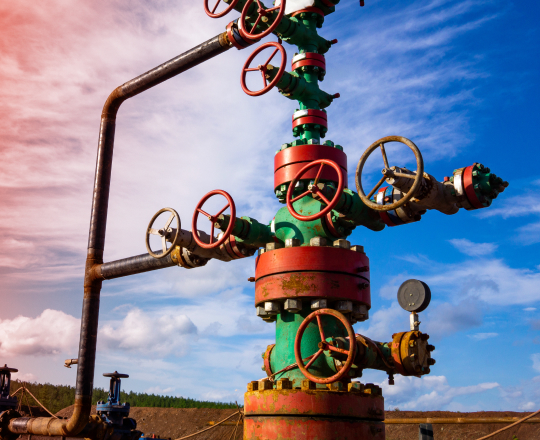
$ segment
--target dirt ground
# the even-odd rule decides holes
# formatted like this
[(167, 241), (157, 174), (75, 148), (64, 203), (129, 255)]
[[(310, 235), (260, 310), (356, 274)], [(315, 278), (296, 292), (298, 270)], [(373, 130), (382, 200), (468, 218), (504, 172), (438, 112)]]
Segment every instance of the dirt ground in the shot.
[[(219, 421), (237, 411), (233, 409), (187, 409), (165, 408), (143, 408), (133, 407), (130, 414), (137, 422), (138, 428), (148, 436), (155, 434), (161, 438), (174, 440), (206, 428), (209, 421)], [(434, 440), (476, 440), (505, 426), (504, 424), (493, 424), (477, 425), (434, 425)], [(516, 417), (520, 418), (524, 417), (530, 413), (506, 412), (486, 412), (460, 413), (439, 411), (425, 412), (401, 411), (389, 411), (385, 414), (387, 419), (398, 418), (456, 417), (467, 418)], [(540, 424), (521, 424), (493, 437), (492, 440), (540, 440)], [(386, 425), (386, 440), (418, 440), (418, 425)], [(233, 433), (235, 426), (219, 426), (192, 438), (196, 440), (228, 440)], [(73, 408), (69, 407), (56, 414), (66, 418), (71, 415)], [(234, 440), (242, 440), (241, 424)], [(234, 416), (230, 421), (236, 421), (238, 416)]]

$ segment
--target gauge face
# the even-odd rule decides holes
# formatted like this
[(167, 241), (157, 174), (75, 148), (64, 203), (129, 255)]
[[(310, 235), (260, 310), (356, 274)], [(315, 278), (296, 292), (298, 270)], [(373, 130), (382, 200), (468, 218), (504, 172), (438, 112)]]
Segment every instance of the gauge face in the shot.
[(398, 289), (397, 298), (400, 305), (404, 310), (411, 312), (421, 312), (427, 308), (431, 299), (431, 292), (429, 286), (420, 280), (411, 279), (404, 282)]

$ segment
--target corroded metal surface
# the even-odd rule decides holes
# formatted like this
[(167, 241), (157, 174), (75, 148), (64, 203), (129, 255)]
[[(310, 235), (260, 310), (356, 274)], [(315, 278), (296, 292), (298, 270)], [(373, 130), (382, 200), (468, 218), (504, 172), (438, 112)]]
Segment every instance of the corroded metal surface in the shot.
[(256, 417), (246, 417), (244, 424), (244, 440), (268, 440), (272, 439), (289, 440), (385, 440), (384, 422), (363, 421), (355, 419), (341, 419), (305, 417), (294, 417), (278, 416), (272, 417), (258, 416)]
[(270, 390), (249, 392), (245, 393), (245, 405), (244, 410), (246, 416), (263, 415), (273, 415), (320, 416), (384, 420), (384, 400), (382, 396), (373, 396), (369, 394), (360, 392), (339, 392), (320, 390), (304, 390), (292, 389), (290, 390)]

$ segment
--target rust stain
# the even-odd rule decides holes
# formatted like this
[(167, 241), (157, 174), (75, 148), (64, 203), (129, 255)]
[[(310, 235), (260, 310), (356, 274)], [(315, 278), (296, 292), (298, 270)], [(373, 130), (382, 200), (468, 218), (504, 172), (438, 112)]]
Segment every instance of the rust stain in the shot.
[(290, 291), (294, 292), (293, 296), (298, 296), (314, 291), (317, 287), (314, 281), (315, 277), (314, 275), (299, 273), (301, 274), (294, 274), (282, 280), (282, 291)]

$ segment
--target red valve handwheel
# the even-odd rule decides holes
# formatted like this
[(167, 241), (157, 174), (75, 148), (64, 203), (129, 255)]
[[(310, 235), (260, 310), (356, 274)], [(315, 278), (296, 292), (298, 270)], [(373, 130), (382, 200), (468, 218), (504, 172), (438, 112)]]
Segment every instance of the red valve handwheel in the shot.
[[(242, 69), (241, 80), (241, 87), (245, 93), (251, 96), (260, 96), (266, 93), (277, 84), (283, 75), (286, 66), (287, 58), (286, 52), (282, 45), (276, 42), (268, 42), (258, 47), (248, 58)], [(263, 89), (256, 91), (249, 90), (246, 84), (246, 77), (247, 73), (252, 71), (260, 71), (262, 75), (264, 84)], [(267, 68), (270, 62), (279, 50), (282, 56), (281, 64), (278, 72), (274, 79), (268, 84), (266, 77)], [(275, 49), (271, 56), (268, 59), (265, 64), (252, 68), (248, 66), (258, 54), (268, 47), (274, 47)]]
[(212, 18), (217, 18), (225, 16), (228, 13), (235, 7), (239, 0), (232, 0), (230, 4), (222, 12), (216, 13), (215, 12), (222, 0), (217, 0), (216, 4), (212, 10), (211, 11), (208, 4), (210, 0), (204, 0), (204, 7), (206, 14)]
[[(306, 378), (314, 382), (322, 384), (327, 384), (337, 381), (347, 374), (353, 363), (356, 353), (356, 349), (355, 334), (351, 324), (343, 314), (333, 309), (319, 309), (307, 316), (300, 326), (295, 339), (294, 352), (296, 361), (299, 368)], [(326, 378), (322, 378), (311, 374), (308, 370), (313, 363), (325, 350), (338, 352), (348, 356), (341, 370), (333, 376)], [(332, 316), (340, 321), (345, 327), (347, 331), (350, 344), (350, 350), (342, 349), (328, 343), (325, 336), (321, 320), (321, 315), (327, 315)], [(301, 342), (303, 334), (307, 327), (314, 319), (317, 319), (321, 340), (319, 344), (319, 350), (313, 355), (308, 363), (304, 365), (304, 363), (301, 352)]]
[[(201, 247), (207, 249), (213, 249), (218, 247), (225, 242), (232, 232), (236, 219), (236, 211), (234, 202), (231, 196), (226, 192), (222, 190), (213, 190), (205, 195), (200, 201), (196, 207), (192, 221), (192, 232), (195, 242)], [(206, 201), (214, 195), (221, 195), (225, 197), (228, 203), (215, 215), (211, 215), (202, 210), (202, 207)], [(197, 230), (197, 223), (199, 212), (205, 216), (210, 220), (211, 224), (210, 243), (205, 243), (198, 237)], [(218, 217), (228, 208), (230, 208), (230, 216), (231, 216), (229, 224), (226, 230), (218, 240), (214, 242), (214, 231), (215, 227), (214, 224)]]
[[(285, 12), (286, 0), (281, 0), (281, 5), (267, 9), (265, 9), (259, 0), (247, 0), (242, 11), (239, 23), (239, 31), (242, 37), (248, 40), (258, 40), (270, 34), (279, 24)], [(258, 6), (257, 11), (257, 18), (252, 26), (251, 31), (247, 31), (246, 21), (247, 13), (253, 1), (256, 1)], [(278, 14), (274, 21), (269, 27), (269, 28), (262, 32), (257, 34), (254, 33), (258, 24), (262, 21), (264, 22), (263, 17), (268, 19), (268, 15), (272, 13), (278, 9)]]
[[(339, 201), (344, 185), (343, 175), (340, 166), (334, 161), (327, 159), (318, 159), (306, 165), (299, 171), (291, 182), (289, 186), (286, 198), (287, 207), (291, 215), (298, 220), (303, 221), (312, 221), (323, 217), (331, 211)], [(338, 173), (338, 187), (332, 200), (328, 201), (317, 186), (320, 176), (325, 165), (331, 166)], [(297, 213), (294, 208), (293, 203), (309, 194), (317, 194), (324, 202), (327, 206), (319, 212), (313, 215), (303, 216)], [(319, 164), (321, 165), (311, 189), (309, 189), (300, 195), (294, 198), (292, 196), (295, 187), (297, 183), (306, 172)]]

